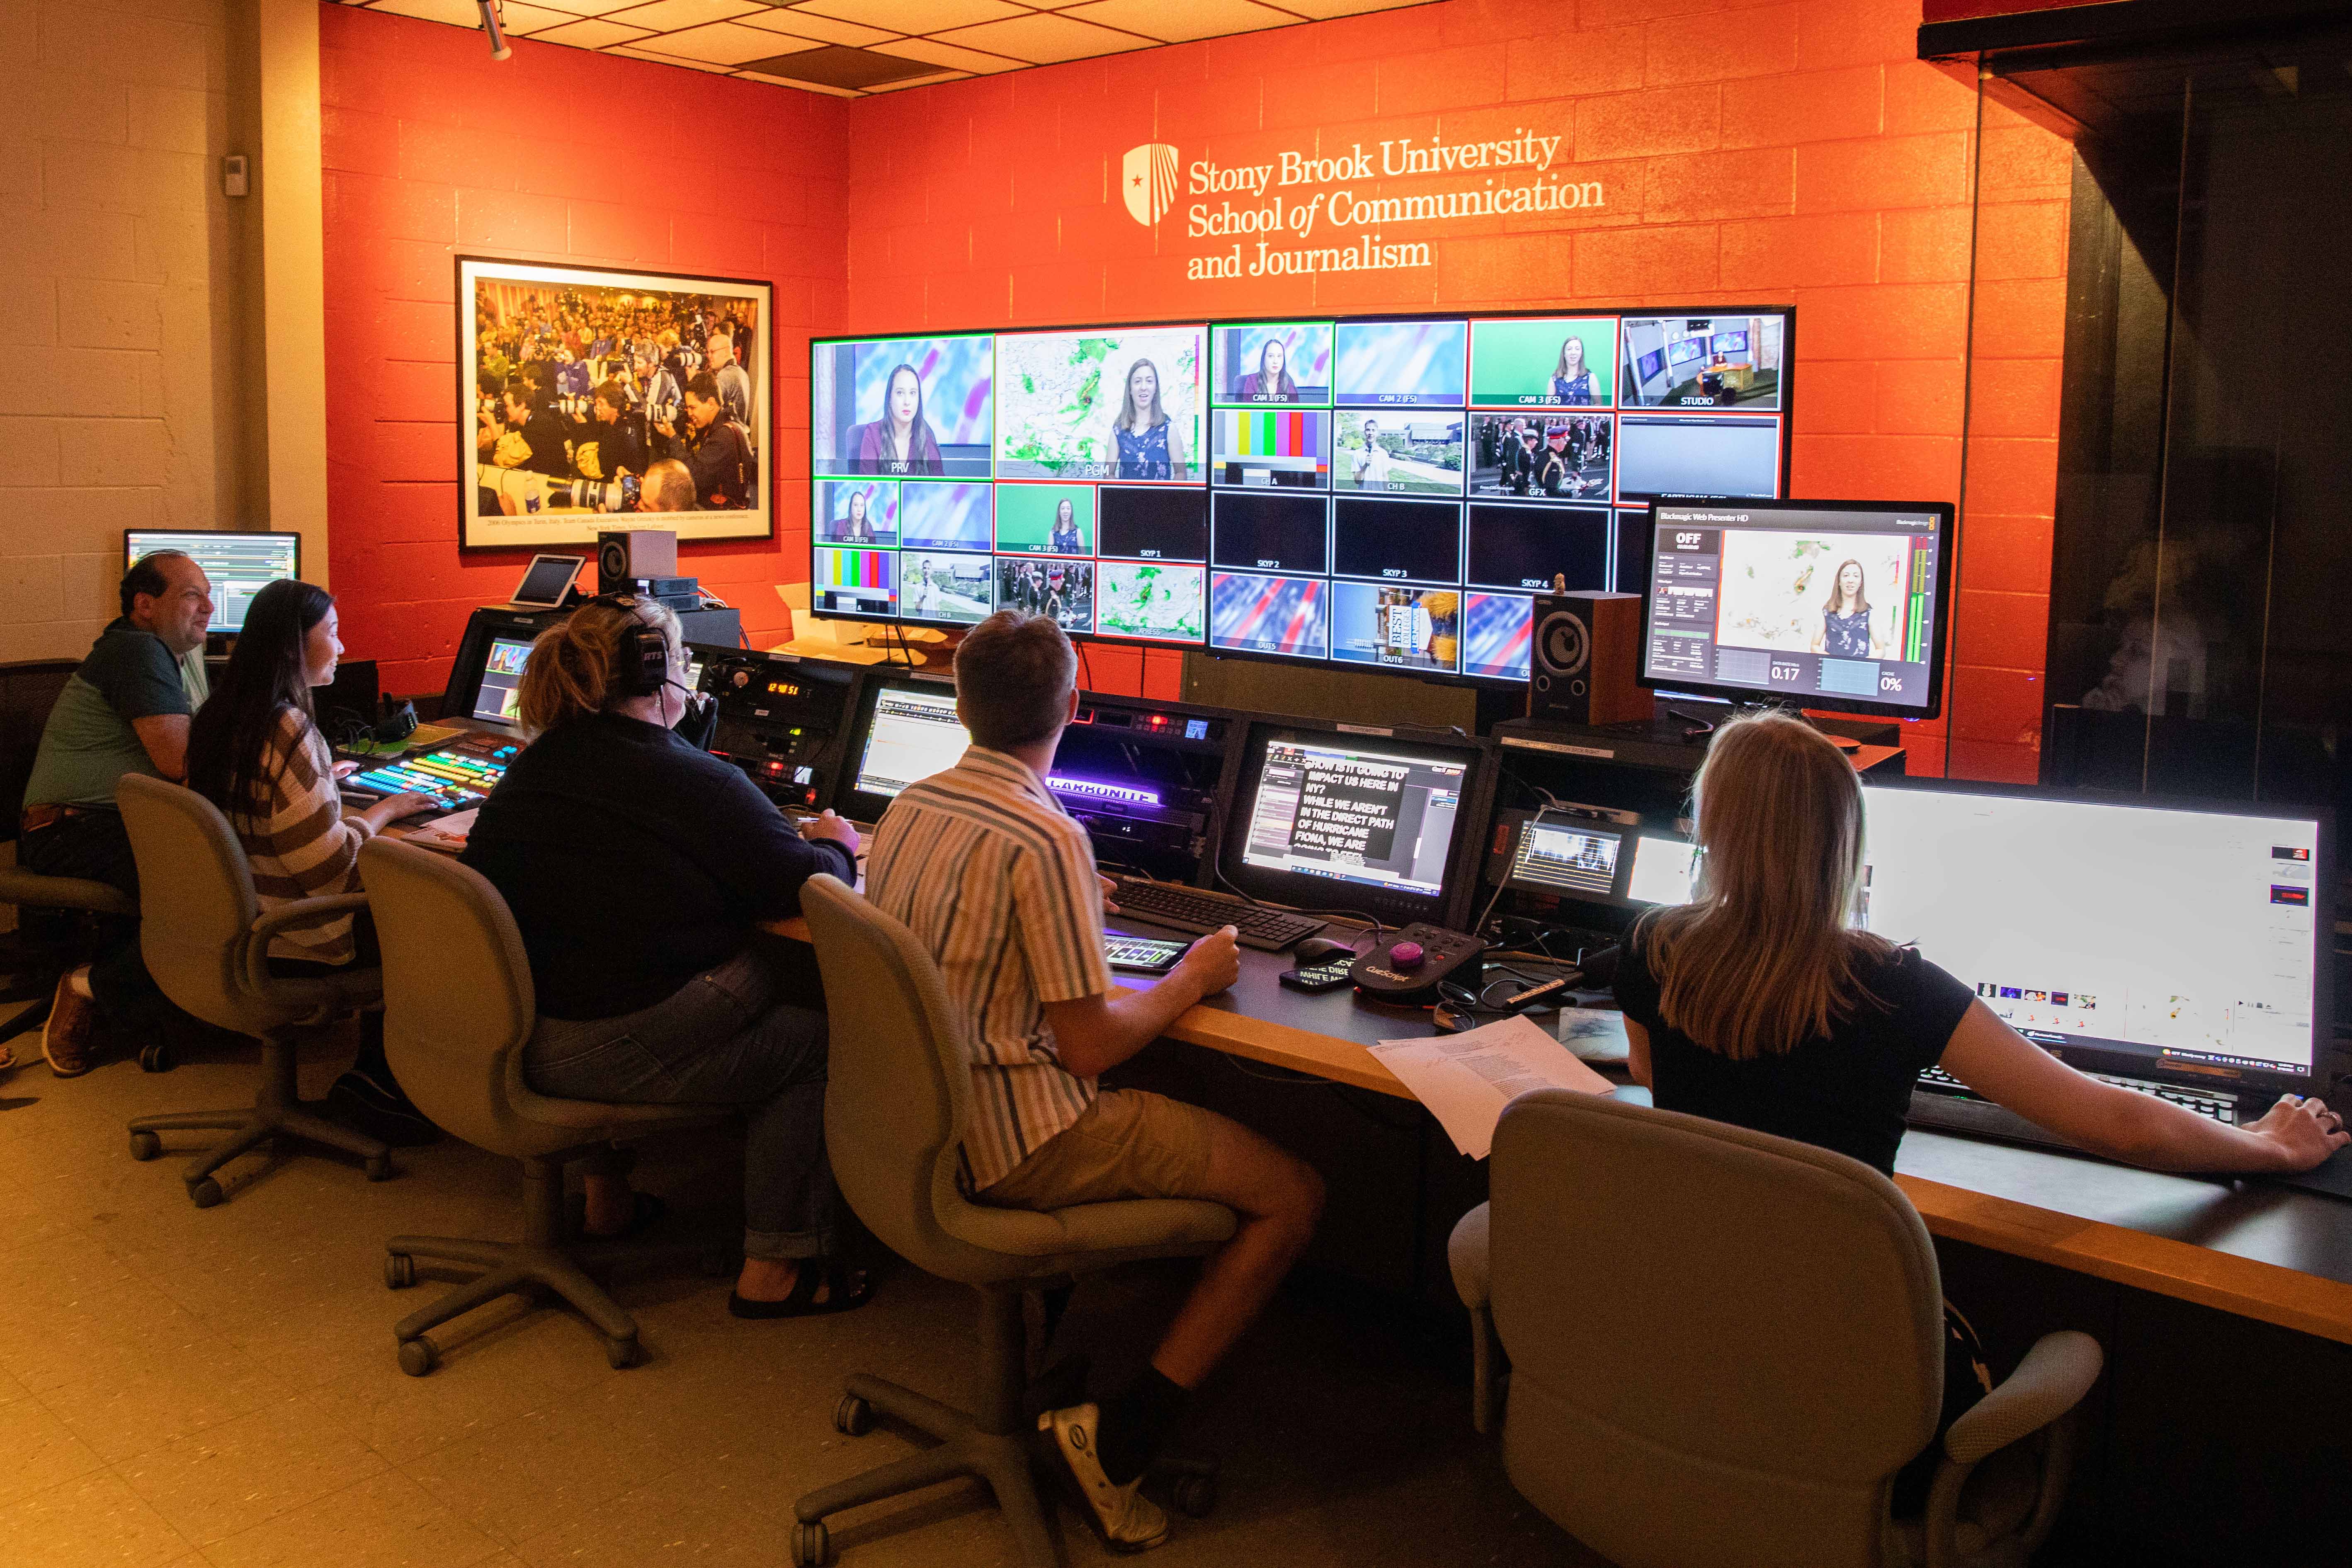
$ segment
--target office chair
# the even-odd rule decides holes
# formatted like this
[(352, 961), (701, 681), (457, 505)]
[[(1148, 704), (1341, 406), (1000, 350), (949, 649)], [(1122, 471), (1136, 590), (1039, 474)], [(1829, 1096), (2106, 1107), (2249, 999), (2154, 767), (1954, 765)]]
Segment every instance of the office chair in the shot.
[[(971, 1113), (969, 1048), (934, 961), (907, 929), (828, 875), (806, 883), (801, 896), (823, 974), (831, 1024), (825, 1138), (840, 1190), (875, 1236), (920, 1268), (975, 1289), (979, 1308), (976, 1409), (967, 1414), (876, 1375), (853, 1374), (834, 1415), (838, 1431), (861, 1436), (878, 1409), (937, 1440), (940, 1446), (800, 1497), (792, 1547), (795, 1568), (820, 1568), (832, 1559), (826, 1516), (963, 1475), (987, 1481), (1013, 1530), (1024, 1568), (1055, 1568), (1056, 1553), (1031, 1469), (1031, 1425), (1023, 1418), (1025, 1361), (1022, 1297), (1128, 1260), (1205, 1254), (1233, 1236), (1236, 1219), (1223, 1205), (1191, 1200), (1131, 1200), (1037, 1212), (984, 1207), (967, 1199), (956, 1181), (961, 1141)], [(1211, 1490), (1179, 1496), (1204, 1512)], [(1206, 1482), (1205, 1467), (1188, 1467), (1188, 1481)]]
[(135, 1160), (153, 1160), (161, 1152), (160, 1131), (227, 1129), (232, 1136), (192, 1162), (182, 1177), (196, 1207), (214, 1207), (225, 1194), (212, 1173), (260, 1143), (300, 1139), (361, 1156), (369, 1181), (383, 1180), (394, 1173), (388, 1145), (326, 1119), (299, 1096), (299, 1044), (377, 1000), (378, 971), (357, 968), (323, 977), (286, 978), (269, 973), (268, 946), (278, 932), (368, 906), (364, 893), (299, 900), (261, 912), (245, 853), (225, 817), (212, 803), (190, 789), (134, 773), (121, 780), (117, 796), (140, 873), (142, 954), (159, 988), (180, 1008), (217, 1027), (255, 1037), (262, 1047), (261, 1084), (250, 1108), (150, 1116), (130, 1122), (130, 1152)]
[(1507, 1472), (1528, 1500), (1620, 1568), (1736, 1563), (1745, 1568), (2022, 1568), (2053, 1528), (2072, 1464), (2075, 1409), (2102, 1369), (2098, 1342), (2071, 1330), (2042, 1336), (2015, 1372), (1948, 1431), (1924, 1519), (1889, 1518), (1894, 1477), (1935, 1436), (1942, 1398), (1944, 1323), (1937, 1263), (1924, 1223), (1891, 1180), (1844, 1155), (1691, 1116), (1561, 1089), (1524, 1094), (1505, 1110), (1493, 1143), (1490, 1203), (1465, 1216), (1449, 1245), (1457, 1288), (1472, 1312), (1480, 1430), (1491, 1424), (1492, 1335), (1513, 1363), (1501, 1436)]
[[(37, 942), (26, 931), (20, 912), (37, 910), (63, 912), (85, 929), (92, 917), (136, 917), (138, 904), (111, 885), (91, 879), (39, 875), (16, 865), (13, 849), (0, 868), (0, 900), (20, 910), (19, 927), (5, 958), (11, 972), (24, 981), (0, 1001), (31, 1000), (35, 1004), (0, 1026), (0, 1045), (43, 1026), (49, 1016), (56, 983), (62, 973), (80, 961), (90, 945), (83, 931), (62, 942)], [(24, 795), (48, 714), (65, 683), (79, 665), (77, 659), (56, 659), (0, 663), (0, 840), (16, 844)], [(142, 1052), (142, 1065), (162, 1066), (168, 1060), (157, 1042), (152, 1061)]]
[(448, 1133), (522, 1164), (524, 1237), (516, 1242), (400, 1235), (387, 1242), (386, 1284), (396, 1290), (415, 1284), (416, 1258), (479, 1266), (485, 1272), (401, 1321), (394, 1329), (399, 1365), (413, 1377), (427, 1375), (439, 1361), (427, 1331), (502, 1295), (554, 1293), (577, 1310), (604, 1337), (610, 1365), (625, 1369), (639, 1360), (638, 1325), (587, 1270), (691, 1256), (708, 1260), (717, 1249), (708, 1241), (606, 1240), (570, 1237), (564, 1218), (563, 1166), (620, 1139), (725, 1121), (732, 1108), (611, 1104), (551, 1098), (533, 1091), (524, 1079), (522, 1055), (536, 1023), (534, 986), (519, 932), (500, 895), (483, 877), (448, 857), (380, 837), (362, 847), (360, 864), (374, 912), (383, 964), (386, 1058), (412, 1101)]

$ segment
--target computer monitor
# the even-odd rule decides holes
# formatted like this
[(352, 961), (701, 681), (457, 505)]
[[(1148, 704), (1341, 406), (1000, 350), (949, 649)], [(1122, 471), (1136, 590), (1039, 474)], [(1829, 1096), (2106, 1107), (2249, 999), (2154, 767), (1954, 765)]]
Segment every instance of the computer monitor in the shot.
[(479, 721), (506, 725), (519, 724), (520, 685), (530, 658), (533, 639), (528, 637), (504, 636), (493, 637), (488, 647), (470, 716)]
[(1676, 905), (1690, 902), (1696, 867), (1696, 847), (1689, 842), (1659, 834), (1644, 832), (1638, 834), (1630, 848), (1624, 896), (1629, 901), (1647, 905)]
[(2239, 803), (2193, 805), (2065, 798), (2037, 789), (1933, 783), (1866, 787), (1864, 921), (1868, 929), (1896, 942), (1913, 942), (2021, 1032), (2081, 1068), (2142, 1074), (2171, 1072), (2209, 1085), (2217, 1075), (2274, 1088), (2313, 1078), (2324, 1031), (2331, 1030), (2332, 826), (2320, 813)]
[(1795, 701), (1806, 707), (1929, 719), (1939, 713), (1955, 509), (1944, 502), (1782, 501), (1660, 502), (1651, 505), (1652, 559), (1638, 680), (1646, 687), (1727, 700)]
[(954, 686), (945, 679), (904, 676), (869, 679), (859, 701), (857, 716), (849, 733), (845, 766), (835, 808), (856, 821), (874, 823), (906, 787), (954, 765), (971, 743), (969, 732), (956, 717)]
[(1476, 845), (1492, 793), (1491, 752), (1482, 742), (1419, 733), (1260, 720), (1252, 723), (1242, 757), (1216, 869), (1224, 883), (1253, 898), (1301, 908), (1361, 912), (1392, 924), (1422, 921), (1460, 929), (1475, 889)]
[(216, 634), (240, 632), (252, 598), (267, 583), (299, 578), (299, 533), (276, 531), (176, 531), (125, 530), (125, 570), (144, 556), (163, 550), (187, 554), (203, 569), (212, 584), (214, 611), (206, 629)]

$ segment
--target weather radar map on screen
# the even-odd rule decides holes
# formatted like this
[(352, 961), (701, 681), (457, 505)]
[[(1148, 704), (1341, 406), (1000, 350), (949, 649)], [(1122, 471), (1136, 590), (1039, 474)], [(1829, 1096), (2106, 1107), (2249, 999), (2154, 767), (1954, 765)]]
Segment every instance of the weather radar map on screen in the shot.
[[(1072, 634), (1255, 657), (1380, 667), (1444, 679), (1523, 683), (1529, 674), (1531, 594), (1549, 586), (1639, 592), (1652, 584), (1651, 503), (1735, 499), (1773, 505), (1787, 474), (1791, 313), (1784, 308), (1584, 315), (1268, 320), (820, 340), (812, 343), (810, 503), (812, 608), (817, 616), (956, 627), (1015, 605), (1052, 616)], [(1881, 531), (1852, 544), (1866, 577), (1867, 623), (1841, 620), (1836, 643), (1868, 654), (1816, 653), (1793, 594), (1731, 585), (1736, 620), (1706, 656), (1736, 674), (1744, 655), (1803, 665), (1799, 686), (1851, 696), (1866, 661), (1899, 684), (1915, 623), (1908, 608), (1920, 569)], [(1735, 569), (1771, 542), (1739, 542)]]

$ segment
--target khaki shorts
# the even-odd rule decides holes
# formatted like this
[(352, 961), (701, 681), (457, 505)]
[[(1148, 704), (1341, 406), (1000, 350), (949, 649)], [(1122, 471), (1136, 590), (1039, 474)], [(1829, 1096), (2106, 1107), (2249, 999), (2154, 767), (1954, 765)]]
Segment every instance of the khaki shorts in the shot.
[(1220, 1119), (1206, 1110), (1144, 1090), (1112, 1090), (1102, 1092), (1072, 1125), (1034, 1150), (1012, 1172), (977, 1195), (977, 1201), (994, 1206), (1042, 1210), (1124, 1199), (1202, 1196), (1207, 1183), (1213, 1131)]

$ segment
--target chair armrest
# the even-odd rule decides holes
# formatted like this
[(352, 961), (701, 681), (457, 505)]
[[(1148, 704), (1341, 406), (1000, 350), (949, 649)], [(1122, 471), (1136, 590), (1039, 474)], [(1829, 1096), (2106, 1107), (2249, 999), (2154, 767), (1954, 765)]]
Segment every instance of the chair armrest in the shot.
[(1993, 1453), (2059, 1419), (2077, 1405), (2096, 1381), (2105, 1361), (2099, 1342), (2084, 1332), (2063, 1331), (2044, 1335), (2033, 1345), (2017, 1369), (1946, 1431), (1943, 1447), (1947, 1458), (1961, 1465), (1974, 1465)]
[(1482, 1203), (1464, 1215), (1454, 1226), (1447, 1243), (1448, 1259), (1453, 1280), (1465, 1307), (1475, 1311), (1486, 1309), (1491, 1304), (1490, 1205)]
[(367, 895), (362, 891), (295, 900), (263, 911), (251, 925), (246, 951), (246, 982), (255, 993), (266, 992), (274, 980), (268, 968), (271, 940), (286, 930), (312, 924), (347, 913), (353, 913), (369, 908)]

